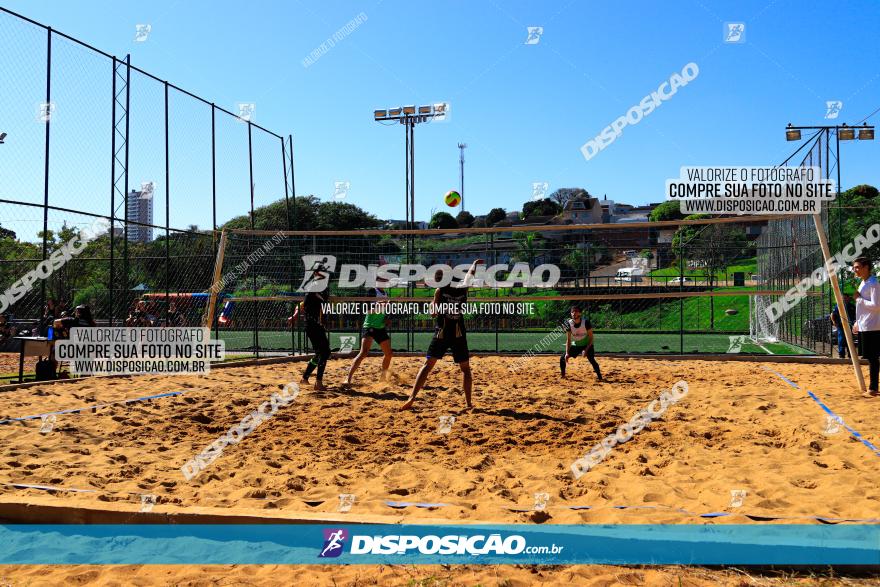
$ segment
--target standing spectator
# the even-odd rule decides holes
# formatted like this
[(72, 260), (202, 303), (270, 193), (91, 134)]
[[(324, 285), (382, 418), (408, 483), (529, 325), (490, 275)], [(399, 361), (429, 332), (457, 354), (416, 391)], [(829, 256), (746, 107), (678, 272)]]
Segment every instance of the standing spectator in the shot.
[(54, 327), (60, 334), (57, 338), (69, 338), (70, 329), (76, 327), (92, 327), (96, 326), (89, 306), (84, 304), (76, 307), (74, 312), (74, 316), (68, 316), (55, 320)]
[(12, 350), (11, 347), (15, 341), (13, 339), (17, 333), (17, 328), (10, 323), (8, 313), (0, 314), (0, 349), (8, 349)]
[[(836, 331), (838, 352), (839, 358), (846, 358), (847, 354), (847, 345), (845, 333), (841, 325), (841, 319), (839, 309), (836, 303), (830, 315), (831, 322)], [(848, 327), (851, 329), (855, 322), (856, 311), (856, 307), (849, 292), (843, 294), (845, 308), (849, 323)]]
[(856, 303), (856, 319), (853, 331), (859, 334), (861, 354), (869, 363), (870, 382), (868, 391), (869, 395), (878, 395), (878, 376), (880, 376), (880, 287), (876, 278), (872, 273), (870, 260), (866, 257), (859, 257), (853, 261), (853, 272), (862, 280), (855, 293)]

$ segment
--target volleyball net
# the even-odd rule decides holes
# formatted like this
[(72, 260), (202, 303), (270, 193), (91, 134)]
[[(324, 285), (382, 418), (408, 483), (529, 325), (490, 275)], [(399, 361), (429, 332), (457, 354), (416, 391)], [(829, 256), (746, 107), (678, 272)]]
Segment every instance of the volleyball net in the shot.
[[(212, 283), (206, 289), (204, 320), (232, 350), (268, 352), (308, 352), (301, 324), (291, 320), (314, 268), (324, 268), (332, 303), (324, 317), (334, 348), (357, 348), (374, 276), (379, 276), (391, 303), (387, 315), (393, 348), (402, 351), (423, 351), (433, 333), (434, 321), (427, 308), (436, 286), (434, 274), (438, 268), (458, 277), (478, 258), (484, 261), (470, 288), (465, 316), (470, 350), (489, 352), (559, 352), (566, 338), (558, 327), (568, 316), (571, 305), (580, 306), (594, 328), (598, 353), (739, 353), (810, 354), (823, 351), (805, 338), (795, 341), (753, 338), (755, 297), (779, 296), (784, 292), (758, 273), (758, 258), (768, 253), (761, 240), (778, 217), (761, 216), (613, 224), (518, 226), (447, 230), (277, 231), (226, 230), (219, 235)], [(799, 254), (822, 256), (814, 239), (799, 242)]]

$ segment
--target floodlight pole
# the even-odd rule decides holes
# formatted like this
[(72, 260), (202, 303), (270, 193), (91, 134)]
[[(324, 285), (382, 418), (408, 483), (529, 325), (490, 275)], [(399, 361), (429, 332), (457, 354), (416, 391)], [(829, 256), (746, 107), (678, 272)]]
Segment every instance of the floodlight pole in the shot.
[[(839, 328), (843, 329), (850, 357), (861, 393), (866, 393), (866, 388), (858, 354), (856, 349), (848, 315), (836, 271), (827, 270), (836, 302), (840, 319), (840, 324)], [(854, 132), (863, 129), (869, 129), (873, 131), (875, 127), (866, 125), (851, 127), (846, 125), (820, 126), (793, 126), (789, 124), (786, 130), (818, 130), (817, 135), (824, 135), (826, 140), (825, 176), (828, 180), (830, 170), (827, 155), (830, 139), (831, 131), (834, 130), (835, 140), (837, 181), (836, 185), (837, 197), (839, 198), (841, 190), (840, 138), (839, 133), (841, 129), (850, 129)], [(820, 214), (814, 214), (813, 219), (822, 250), (826, 269), (830, 269), (832, 257), (827, 238)], [(783, 164), (788, 163), (787, 159)]]
[(461, 212), (465, 211), (464, 196), (464, 149), (468, 147), (466, 143), (458, 143), (458, 147), (460, 151), (460, 185), (461, 207)]

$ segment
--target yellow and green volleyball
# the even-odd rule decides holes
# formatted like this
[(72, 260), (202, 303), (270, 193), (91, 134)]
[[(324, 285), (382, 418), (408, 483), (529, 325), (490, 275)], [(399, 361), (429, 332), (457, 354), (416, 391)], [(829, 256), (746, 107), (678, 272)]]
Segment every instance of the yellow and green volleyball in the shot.
[(446, 193), (444, 199), (447, 206), (451, 207), (455, 207), (459, 205), (461, 201), (461, 196), (456, 190), (451, 190)]

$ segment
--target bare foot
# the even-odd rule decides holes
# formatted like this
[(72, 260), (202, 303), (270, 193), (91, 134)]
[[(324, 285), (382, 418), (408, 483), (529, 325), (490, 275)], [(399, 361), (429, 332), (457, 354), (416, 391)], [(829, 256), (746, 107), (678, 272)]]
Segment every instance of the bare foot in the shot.
[(300, 381), (300, 385), (301, 384), (309, 385), (309, 381), (307, 377), (303, 377)]
[(414, 402), (414, 400), (410, 399), (402, 406), (401, 405), (400, 411), (404, 411), (411, 410)]
[(317, 380), (312, 388), (316, 391), (324, 391), (327, 389), (320, 380)]
[(348, 377), (345, 382), (344, 385), (350, 386), (352, 383), (351, 377)]

